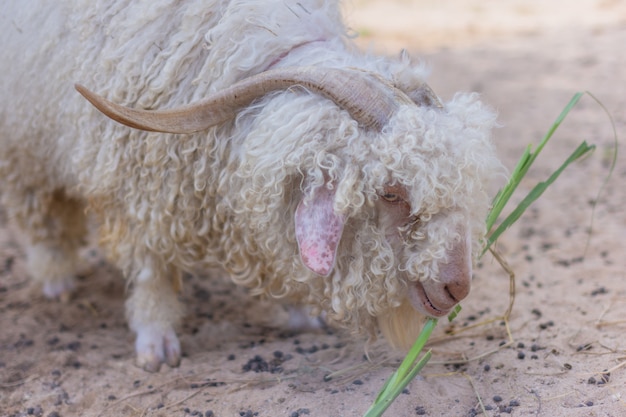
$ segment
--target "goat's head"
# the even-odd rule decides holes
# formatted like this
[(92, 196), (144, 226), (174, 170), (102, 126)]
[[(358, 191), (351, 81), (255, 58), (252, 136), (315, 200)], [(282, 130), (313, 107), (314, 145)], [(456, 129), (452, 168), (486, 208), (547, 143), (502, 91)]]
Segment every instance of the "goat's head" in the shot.
[(332, 320), (362, 327), (377, 321), (391, 343), (400, 346), (410, 345), (419, 331), (419, 320), (424, 316), (443, 317), (470, 292), (473, 255), (477, 252), (489, 203), (483, 185), (496, 164), (488, 136), (495, 118), (470, 95), (459, 96), (445, 107), (426, 84), (402, 90), (374, 74), (356, 70), (301, 68), (274, 69), (244, 80), (198, 104), (167, 111), (142, 111), (119, 106), (77, 85), (78, 90), (99, 109), (116, 121), (143, 130), (177, 133), (189, 133), (202, 130), (232, 118), (239, 109), (265, 94), (298, 85), (329, 98), (348, 113), (366, 132), (367, 139), (361, 142), (362, 148), (356, 152), (346, 145), (339, 156), (352, 163), (343, 179), (322, 174), (322, 180), (315, 184), (304, 184), (305, 192), (294, 213), (295, 231), (302, 263), (317, 275), (326, 276), (329, 298), (324, 306)]

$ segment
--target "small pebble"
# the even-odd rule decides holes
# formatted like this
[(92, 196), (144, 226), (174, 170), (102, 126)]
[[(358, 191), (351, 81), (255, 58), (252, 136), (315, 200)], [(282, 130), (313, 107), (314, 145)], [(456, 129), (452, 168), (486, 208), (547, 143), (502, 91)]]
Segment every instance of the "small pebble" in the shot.
[(79, 341), (76, 341), (72, 342), (67, 345), (67, 349), (71, 350), (72, 351), (77, 351), (81, 346), (81, 342)]
[(525, 357), (525, 353), (521, 351), (520, 350), (517, 354), (517, 358), (521, 360), (523, 360)]
[(363, 385), (363, 381), (359, 379), (355, 380), (353, 382), (354, 385)]
[(204, 417), (213, 417), (215, 416), (213, 411), (211, 410), (207, 410), (204, 415)]
[(520, 402), (517, 400), (512, 400), (509, 402), (509, 406), (513, 407), (517, 407), (520, 406)]
[(483, 370), (484, 368), (485, 373), (486, 372), (490, 371), (491, 368), (489, 364), (485, 364)]
[(493, 401), (497, 403), (501, 402), (502, 401), (502, 397), (498, 395), (497, 395), (493, 397)]
[(417, 415), (426, 415), (426, 409), (422, 406), (418, 406), (415, 408), (416, 414)]

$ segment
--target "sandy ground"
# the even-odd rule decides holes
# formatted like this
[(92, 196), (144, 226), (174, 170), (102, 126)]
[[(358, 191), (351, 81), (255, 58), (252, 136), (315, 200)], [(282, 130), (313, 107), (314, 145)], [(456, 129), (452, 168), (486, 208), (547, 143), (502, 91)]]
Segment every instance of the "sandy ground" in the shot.
[[(361, 417), (401, 357), (379, 342), (369, 348), (369, 361), (364, 355), (364, 343), (335, 331), (291, 335), (284, 331), (285, 314), (273, 304), (253, 300), (210, 270), (205, 277), (186, 277), (184, 297), (190, 312), (180, 333), (185, 355), (180, 367), (151, 375), (135, 367), (132, 336), (126, 327), (123, 310), (124, 284), (118, 273), (93, 250), (85, 253), (94, 271), (81, 279), (76, 295), (65, 305), (45, 300), (26, 276), (23, 253), (15, 233), (3, 226), (0, 230), (0, 416), (273, 416)], [(626, 169), (624, 153), (619, 154), (617, 167), (600, 199), (596, 198), (614, 152), (611, 125), (599, 106), (587, 96), (570, 115), (522, 185), (522, 193), (547, 176), (583, 139), (598, 146), (595, 155), (572, 167), (500, 241), (498, 247), (516, 274), (516, 298), (510, 321), (511, 341), (501, 318), (509, 302), (509, 278), (489, 254), (476, 271), (474, 288), (454, 324), (441, 324), (432, 340), (433, 359), (387, 412), (387, 416), (482, 416), (481, 401), (488, 416), (626, 416), (626, 326), (625, 187)], [(459, 90), (476, 90), (499, 111), (501, 126), (494, 135), (505, 166), (512, 168), (526, 145), (537, 143), (575, 91), (589, 90), (601, 100), (614, 117), (618, 135), (626, 135), (626, 5), (621, 1), (499, 1), (355, 0), (347, 5), (350, 24), (362, 34), (361, 45), (395, 54), (402, 46), (432, 67), (431, 87), (446, 100)], [(595, 204), (595, 218), (590, 232), (592, 208)]]

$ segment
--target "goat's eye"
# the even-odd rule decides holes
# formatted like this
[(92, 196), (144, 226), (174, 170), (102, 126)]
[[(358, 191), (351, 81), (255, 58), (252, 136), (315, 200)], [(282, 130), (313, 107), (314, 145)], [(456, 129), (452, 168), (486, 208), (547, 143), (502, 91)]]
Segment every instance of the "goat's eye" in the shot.
[(398, 194), (394, 193), (386, 193), (381, 195), (381, 197), (386, 201), (390, 203), (397, 203), (401, 201), (402, 201), (402, 199)]

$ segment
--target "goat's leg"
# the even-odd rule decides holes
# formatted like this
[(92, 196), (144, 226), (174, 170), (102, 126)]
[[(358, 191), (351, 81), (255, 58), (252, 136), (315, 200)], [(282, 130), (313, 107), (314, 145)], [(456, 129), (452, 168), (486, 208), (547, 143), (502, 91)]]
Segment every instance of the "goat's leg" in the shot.
[(136, 340), (135, 344), (138, 366), (150, 372), (157, 372), (163, 362), (172, 367), (180, 365), (181, 347), (175, 331), (184, 313), (184, 309), (178, 298), (178, 291), (180, 283), (180, 271), (172, 267), (168, 267), (160, 269), (154, 267), (155, 263), (147, 262), (132, 279), (132, 292), (126, 304), (128, 322), (130, 327), (136, 334)]
[(27, 264), (31, 277), (42, 285), (44, 295), (49, 298), (59, 298), (66, 301), (75, 286), (75, 277), (82, 265), (78, 252), (79, 248), (85, 244), (87, 231), (83, 202), (68, 196), (63, 190), (58, 189), (49, 193), (41, 190), (26, 192), (20, 195), (15, 195), (15, 200), (20, 199), (21, 203), (9, 208), (9, 214), (26, 235), (26, 246)]

